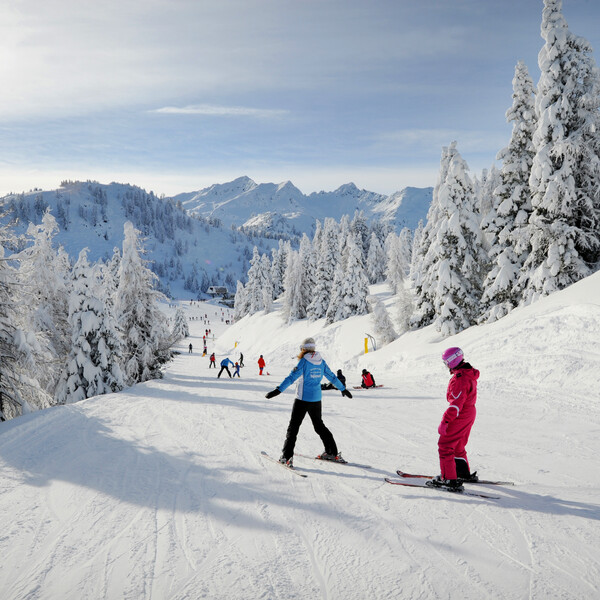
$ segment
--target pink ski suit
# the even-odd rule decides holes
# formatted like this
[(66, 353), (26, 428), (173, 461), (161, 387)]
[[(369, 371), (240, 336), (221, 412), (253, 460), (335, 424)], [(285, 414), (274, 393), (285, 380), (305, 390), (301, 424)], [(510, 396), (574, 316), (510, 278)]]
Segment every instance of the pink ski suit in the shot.
[(447, 400), (450, 404), (444, 414), (438, 431), (440, 435), (438, 446), (442, 479), (457, 479), (457, 472), (455, 458), (465, 460), (467, 472), (469, 468), (465, 447), (468, 441), (470, 432), (476, 417), (477, 382), (480, 372), (464, 361), (456, 368), (451, 370), (451, 378), (448, 385), (447, 394)]

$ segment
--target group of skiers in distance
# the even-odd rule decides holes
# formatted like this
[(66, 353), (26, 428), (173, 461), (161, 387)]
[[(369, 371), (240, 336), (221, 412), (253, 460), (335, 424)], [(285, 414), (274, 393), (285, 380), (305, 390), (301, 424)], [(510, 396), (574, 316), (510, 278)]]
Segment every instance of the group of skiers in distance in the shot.
[[(243, 363), (243, 354), (241, 353), (238, 361), (234, 363), (232, 360), (227, 357), (223, 358), (220, 363), (221, 368), (217, 376), (219, 379), (224, 370), (232, 378), (236, 376), (240, 377), (240, 368), (245, 366)], [(374, 378), (371, 373), (363, 368), (361, 376), (362, 380), (360, 388), (372, 388), (377, 387)], [(257, 362), (260, 376), (265, 375), (264, 371), (266, 363), (263, 355), (260, 355)], [(209, 368), (216, 368), (216, 356), (214, 352), (209, 356)], [(346, 378), (339, 368), (336, 374), (338, 380), (345, 386), (346, 384)], [(330, 390), (337, 389), (332, 382), (320, 385), (322, 390)], [(229, 370), (229, 366), (233, 367), (234, 371), (233, 376)], [(190, 353), (192, 345), (190, 343)]]

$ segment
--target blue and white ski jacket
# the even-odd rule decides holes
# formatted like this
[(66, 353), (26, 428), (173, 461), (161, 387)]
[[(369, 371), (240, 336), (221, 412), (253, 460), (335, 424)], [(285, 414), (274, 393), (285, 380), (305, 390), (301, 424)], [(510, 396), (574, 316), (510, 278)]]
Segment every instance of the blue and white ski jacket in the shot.
[(286, 389), (293, 383), (298, 380), (296, 391), (296, 398), (309, 402), (316, 402), (321, 401), (322, 396), (320, 383), (324, 375), (338, 390), (343, 391), (345, 387), (330, 369), (326, 363), (318, 352), (307, 353), (278, 387), (281, 392)]

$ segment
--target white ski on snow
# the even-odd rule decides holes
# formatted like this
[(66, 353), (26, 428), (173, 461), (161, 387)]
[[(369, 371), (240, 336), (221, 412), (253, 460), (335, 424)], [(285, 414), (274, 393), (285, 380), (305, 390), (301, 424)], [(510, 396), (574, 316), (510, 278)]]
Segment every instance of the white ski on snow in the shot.
[(331, 460), (323, 459), (318, 456), (313, 456), (299, 453), (295, 453), (294, 456), (321, 461), (322, 462), (337, 464), (340, 464), (352, 467), (362, 468), (369, 469), (373, 467), (370, 465), (362, 464), (346, 461), (344, 458), (340, 461), (335, 461)]
[(284, 468), (294, 474), (301, 477), (305, 478), (309, 477), (307, 475), (296, 470), (296, 468), (292, 466), (293, 467), (287, 466), (287, 465), (272, 457), (267, 453), (265, 451), (261, 451), (261, 455), (273, 462)]

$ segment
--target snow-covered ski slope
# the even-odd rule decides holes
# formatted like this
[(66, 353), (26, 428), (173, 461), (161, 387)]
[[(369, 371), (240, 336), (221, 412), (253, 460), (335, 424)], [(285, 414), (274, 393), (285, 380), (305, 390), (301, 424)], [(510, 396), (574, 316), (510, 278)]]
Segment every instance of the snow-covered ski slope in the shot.
[[(208, 349), (236, 360), (243, 350), (245, 366), (241, 380), (219, 379), (201, 355), (203, 322), (190, 320), (194, 353), (187, 353), (188, 338), (180, 343), (182, 352), (168, 367), (165, 378), (110, 395), (36, 413), (0, 425), (0, 599), (359, 599), (586, 599), (600, 597), (600, 401), (600, 274), (528, 307), (519, 309), (497, 323), (473, 328), (445, 341), (430, 328), (408, 334), (381, 350), (363, 356), (365, 332), (373, 333), (368, 315), (326, 327), (323, 322), (284, 324), (278, 314), (248, 317), (229, 327), (212, 313), (211, 328), (218, 338)], [(346, 459), (374, 466), (364, 469), (297, 458), (296, 464), (308, 477), (297, 477), (260, 456), (261, 449), (278, 457), (294, 397), (292, 389), (268, 401), (264, 397), (293, 367), (300, 340), (312, 334), (332, 369), (342, 368), (350, 386), (358, 384), (360, 370), (366, 366), (385, 387), (346, 399), (334, 391), (324, 392), (324, 417)], [(415, 472), (437, 472), (437, 426), (446, 404), (444, 396), (448, 375), (439, 359), (442, 349), (458, 344), (481, 372), (477, 419), (469, 445), (471, 464), (484, 477), (516, 481), (516, 487), (493, 487), (497, 501), (385, 484), (398, 468)], [(300, 432), (297, 451), (309, 455), (323, 450), (307, 418)], [(188, 316), (214, 312), (212, 305), (185, 305)], [(256, 362), (263, 353), (270, 375), (259, 377)], [(385, 286), (372, 289), (386, 298)]]

